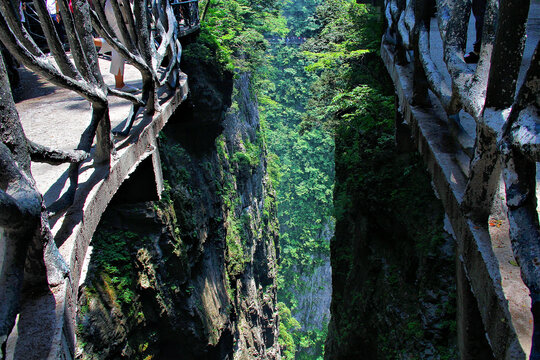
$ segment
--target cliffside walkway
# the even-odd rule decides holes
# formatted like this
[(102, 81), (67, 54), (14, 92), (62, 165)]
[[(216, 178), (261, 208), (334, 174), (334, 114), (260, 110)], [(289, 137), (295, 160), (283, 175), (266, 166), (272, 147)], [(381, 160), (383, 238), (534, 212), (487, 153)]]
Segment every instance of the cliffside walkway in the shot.
[[(540, 320), (531, 313), (531, 299), (538, 302), (538, 253), (539, 241), (537, 205), (538, 191), (537, 134), (539, 121), (538, 86), (530, 82), (538, 76), (539, 55), (534, 53), (540, 38), (540, 1), (532, 0), (527, 14), (516, 14), (515, 9), (524, 6), (512, 1), (500, 1), (498, 15), (499, 34), (488, 13), (484, 30), (484, 43), (479, 64), (464, 64), (460, 40), (455, 39), (456, 34), (466, 34), (467, 42), (466, 51), (471, 51), (475, 35), (473, 15), (460, 29), (453, 20), (467, 17), (469, 10), (463, 1), (448, 2), (438, 1), (438, 17), (430, 18), (427, 1), (418, 0), (409, 2), (385, 1), (389, 28), (381, 46), (381, 55), (396, 88), (396, 138), (398, 147), (404, 151), (419, 150), (433, 179), (434, 187), (442, 201), (456, 240), (457, 271), (458, 341), (461, 359), (529, 359), (533, 337), (533, 325)], [(521, 23), (526, 23), (526, 39), (522, 62), (519, 48)], [(505, 38), (504, 31), (516, 33), (515, 37)], [(501, 51), (509, 42), (514, 44)], [(512, 90), (512, 81), (518, 90)], [(504, 91), (510, 93), (505, 100)]]
[[(161, 111), (151, 116), (140, 113), (127, 137), (115, 137), (114, 142), (116, 153), (112, 158), (110, 166), (95, 164), (92, 156), (80, 165), (79, 184), (73, 204), (50, 219), (53, 234), (61, 254), (68, 264), (71, 272), (69, 280), (43, 296), (24, 302), (16, 325), (8, 343), (8, 358), (21, 359), (57, 359), (58, 354), (73, 354), (73, 343), (77, 296), (81, 272), (85, 271), (83, 264), (93, 234), (109, 202), (126, 179), (132, 175), (141, 163), (148, 161), (153, 165), (155, 180), (154, 187), (140, 189), (141, 194), (150, 198), (158, 196), (162, 189), (161, 167), (156, 141), (159, 133), (188, 93), (187, 75), (182, 75), (177, 89), (169, 90), (165, 87), (159, 88), (159, 95)], [(16, 92), (17, 108), (27, 137), (33, 141), (58, 149), (67, 150), (76, 148), (78, 140), (88, 125), (91, 113), (89, 103), (69, 90), (50, 85), (36, 74), (21, 68), (22, 85)], [(54, 165), (32, 163), (32, 173), (48, 207), (61, 202), (69, 186), (69, 164)], [(130, 110), (131, 102), (117, 98), (110, 101), (110, 116), (113, 130), (122, 127)], [(140, 74), (131, 65), (126, 65), (125, 83), (141, 88)], [(108, 74), (109, 61), (100, 59), (100, 66), (106, 82), (115, 83), (112, 75)]]
[[(52, 231), (61, 254), (68, 264), (71, 272), (69, 280), (43, 296), (23, 303), (17, 324), (8, 343), (8, 358), (21, 359), (57, 359), (58, 354), (72, 354), (70, 342), (74, 338), (77, 295), (81, 274), (88, 264), (83, 264), (94, 232), (109, 202), (126, 179), (145, 161), (151, 161), (154, 171), (155, 181), (154, 188), (143, 188), (139, 191), (149, 198), (156, 197), (162, 190), (161, 166), (156, 141), (159, 133), (181, 102), (188, 96), (187, 76), (182, 75), (178, 88), (172, 91), (163, 86), (159, 92), (161, 111), (153, 116), (139, 114), (128, 137), (115, 137), (114, 142), (116, 153), (112, 158), (110, 166), (94, 164), (92, 156), (80, 165), (79, 183), (73, 205), (50, 218)], [(18, 96), (17, 108), (27, 137), (33, 141), (58, 149), (67, 150), (75, 148), (82, 133), (86, 128), (90, 119), (90, 105), (82, 98), (74, 95), (71, 91), (48, 84), (35, 74), (22, 68), (22, 85), (14, 95)], [(69, 164), (54, 165), (32, 163), (32, 173), (48, 207), (61, 200), (69, 186)], [(131, 102), (121, 99), (111, 99), (110, 114), (113, 130), (123, 125), (130, 110)], [(125, 82), (140, 88), (141, 84), (140, 74), (132, 66), (126, 65)], [(109, 61), (100, 59), (100, 65), (106, 81), (114, 82), (112, 75), (108, 74)]]
[[(88, 154), (83, 162), (51, 165), (47, 162), (32, 162), (31, 168), (37, 189), (43, 196), (43, 207), (49, 214), (49, 226), (56, 245), (69, 270), (68, 276), (57, 284), (50, 284), (48, 292), (35, 294), (27, 290), (23, 294), (15, 324), (7, 340), (6, 359), (75, 359), (77, 299), (80, 281), (84, 278), (89, 258), (89, 246), (95, 230), (110, 201), (124, 183), (128, 188), (129, 196), (141, 200), (151, 200), (160, 198), (163, 184), (157, 141), (158, 134), (189, 94), (187, 77), (179, 68), (181, 52), (180, 38), (199, 30), (198, 1), (192, 0), (170, 4), (152, 13), (154, 24), (164, 19), (169, 19), (155, 28), (162, 32), (152, 38), (135, 30), (130, 18), (141, 19), (140, 9), (134, 8), (131, 13), (115, 14), (128, 19), (127, 28), (123, 30), (125, 39), (138, 38), (138, 42), (133, 41), (129, 50), (116, 38), (108, 38), (107, 25), (99, 9), (84, 14), (84, 2), (74, 2), (75, 11), (70, 16), (65, 8), (62, 18), (81, 16), (87, 24), (92, 14), (92, 24), (113, 47), (129, 60), (124, 72), (124, 82), (140, 89), (134, 96), (114, 90), (115, 79), (109, 72), (110, 58), (95, 53), (90, 33), (88, 28), (78, 27), (76, 23), (70, 24), (75, 35), (70, 41), (72, 52), (64, 53), (58, 39), (48, 38), (49, 48), (56, 49), (46, 56), (38, 49), (27, 51), (33, 45), (19, 40), (16, 20), (2, 12), (0, 26), (11, 20), (10, 29), (0, 30), (0, 41), (26, 66), (18, 69), (22, 84), (12, 92), (19, 118), (27, 138), (33, 142), (61, 152), (77, 149)], [(42, 14), (40, 18), (45, 35), (53, 28), (47, 28), (48, 13)], [(191, 18), (177, 23), (175, 6), (184, 7), (180, 14)], [(3, 303), (0, 321), (6, 322), (5, 315), (10, 304)], [(9, 272), (1, 271), (0, 280)], [(150, 44), (150, 40), (158, 39), (159, 43)], [(9, 236), (1, 241), (10, 241)]]

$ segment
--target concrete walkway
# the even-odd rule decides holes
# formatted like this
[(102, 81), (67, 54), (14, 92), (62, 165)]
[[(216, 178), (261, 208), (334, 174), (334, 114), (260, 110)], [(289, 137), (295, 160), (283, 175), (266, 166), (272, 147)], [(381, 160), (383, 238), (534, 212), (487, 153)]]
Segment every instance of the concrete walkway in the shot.
[[(53, 85), (32, 72), (20, 67), (21, 84), (13, 93), (26, 136), (31, 140), (40, 144), (64, 150), (71, 150), (77, 147), (81, 135), (90, 122), (91, 110), (89, 102), (74, 92)], [(32, 163), (32, 173), (37, 182), (38, 188), (45, 197), (46, 205), (51, 205), (62, 193), (61, 185), (58, 181), (69, 166), (68, 164), (56, 166), (40, 163)], [(114, 97), (109, 97), (110, 107), (110, 116), (113, 128), (121, 123), (128, 114), (130, 107), (130, 101)], [(125, 76), (125, 82), (140, 89), (142, 85), (140, 73), (132, 66), (126, 63)], [(100, 57), (100, 66), (105, 82), (109, 85), (114, 85), (114, 78), (109, 72), (109, 61)]]
[[(83, 264), (93, 234), (107, 205), (121, 185), (144, 160), (151, 160), (150, 168), (154, 170), (155, 188), (141, 189), (141, 192), (160, 193), (162, 185), (161, 168), (156, 140), (159, 133), (188, 93), (187, 76), (181, 73), (179, 84), (176, 89), (170, 90), (165, 86), (159, 89), (158, 93), (161, 110), (152, 116), (140, 113), (128, 137), (115, 139), (116, 154), (111, 160), (111, 166), (94, 166), (92, 156), (80, 165), (79, 182), (73, 205), (50, 219), (50, 224), (58, 246), (71, 271), (70, 277), (65, 283), (53, 288), (50, 293), (24, 301), (15, 327), (9, 338), (7, 351), (8, 359), (45, 359), (74, 358), (74, 350), (76, 302), (80, 275), (84, 271)], [(21, 85), (14, 93), (17, 108), (27, 137), (34, 142), (56, 148), (67, 150), (76, 148), (82, 133), (90, 122), (91, 110), (88, 102), (73, 92), (50, 84), (28, 70), (20, 69)], [(63, 197), (68, 186), (68, 165), (53, 166), (46, 164), (32, 163), (32, 173), (48, 207)], [(130, 109), (130, 101), (110, 97), (110, 116), (113, 129), (122, 125)], [(131, 85), (141, 87), (140, 73), (130, 65), (126, 65), (124, 81)], [(106, 84), (114, 84), (114, 77), (108, 73), (110, 62), (100, 58), (100, 66)]]
[[(508, 231), (508, 220), (500, 207), (490, 218), (490, 232), (493, 251), (498, 260), (502, 284), (514, 326), (518, 333), (521, 344), (527, 355), (530, 350), (532, 334), (532, 316), (530, 312), (531, 301), (529, 295), (529, 291), (523, 283), (520, 277), (520, 271), (513, 256)], [(527, 26), (527, 36), (522, 65), (518, 79), (518, 90), (521, 85), (531, 61), (535, 48), (540, 38), (540, 0), (532, 0)], [(445, 77), (446, 83), (451, 84), (450, 76), (443, 61), (442, 48), (442, 43), (436, 19), (432, 19), (430, 36), (431, 54), (439, 70)], [(463, 147), (469, 147), (474, 146), (475, 130), (475, 123), (473, 118), (462, 110), (460, 116), (460, 121), (468, 136), (459, 137)], [(472, 51), (475, 36), (474, 17), (471, 13), (468, 31), (467, 51)], [(499, 201), (504, 200), (504, 187), (501, 183), (501, 192)], [(537, 179), (540, 179), (540, 168), (537, 164)], [(540, 188), (537, 184), (537, 198), (540, 199)], [(469, 65), (472, 69), (476, 65)]]

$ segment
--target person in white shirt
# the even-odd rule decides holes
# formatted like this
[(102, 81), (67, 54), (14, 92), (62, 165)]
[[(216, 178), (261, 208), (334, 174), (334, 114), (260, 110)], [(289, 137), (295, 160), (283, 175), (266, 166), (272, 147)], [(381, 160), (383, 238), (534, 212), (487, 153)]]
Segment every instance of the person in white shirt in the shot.
[[(114, 75), (115, 79), (115, 88), (118, 90), (131, 93), (137, 92), (139, 89), (124, 83), (124, 75), (125, 59), (116, 51), (102, 38), (94, 39), (95, 46), (101, 46), (100, 53), (111, 51), (111, 62), (110, 73)], [(123, 43), (125, 43), (116, 20), (111, 2), (107, 0), (105, 4), (104, 11), (108, 22), (111, 26), (117, 38)], [(121, 1), (118, 5), (122, 6)]]
[(69, 50), (69, 46), (67, 44), (67, 39), (65, 30), (60, 14), (58, 4), (56, 0), (46, 0), (47, 9), (52, 20), (61, 42), (66, 50)]

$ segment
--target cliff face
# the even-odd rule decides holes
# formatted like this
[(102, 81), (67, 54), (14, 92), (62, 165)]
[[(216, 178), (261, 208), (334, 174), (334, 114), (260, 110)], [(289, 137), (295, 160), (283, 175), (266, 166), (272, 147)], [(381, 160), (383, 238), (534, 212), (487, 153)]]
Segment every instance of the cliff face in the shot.
[(279, 359), (278, 318), (276, 307), (276, 282), (278, 226), (276, 218), (275, 197), (266, 169), (266, 147), (260, 131), (256, 100), (250, 90), (248, 75), (242, 74), (233, 80), (231, 75), (216, 72), (199, 64), (187, 64), (183, 68), (190, 76), (191, 101), (178, 110), (177, 118), (171, 120), (160, 137), (160, 152), (166, 184), (160, 202), (111, 205), (93, 241), (93, 251), (88, 276), (80, 291), (78, 322), (78, 339), (79, 359), (125, 358), (134, 359), (182, 358), (187, 359)]
[(444, 231), (444, 213), (440, 202), (433, 194), (429, 178), (418, 155), (397, 153), (389, 125), (384, 131), (382, 121), (368, 132), (359, 127), (365, 119), (342, 124), (336, 133), (336, 185), (334, 194), (336, 207), (336, 231), (331, 247), (333, 297), (331, 307), (331, 318), (325, 352), (325, 359), (457, 359), (456, 345), (454, 257), (452, 237)]

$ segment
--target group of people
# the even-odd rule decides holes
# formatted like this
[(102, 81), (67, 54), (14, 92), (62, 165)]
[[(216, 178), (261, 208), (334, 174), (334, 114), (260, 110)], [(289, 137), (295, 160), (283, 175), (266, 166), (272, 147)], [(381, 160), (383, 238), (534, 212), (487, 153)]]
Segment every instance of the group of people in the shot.
[[(120, 91), (131, 93), (139, 92), (139, 89), (124, 82), (124, 75), (125, 59), (102, 38), (95, 38), (94, 43), (101, 53), (111, 52), (111, 60), (110, 73), (115, 77), (115, 88)], [(48, 10), (58, 33), (65, 49), (69, 49), (67, 44), (65, 30), (61, 21), (57, 0), (46, 0)], [(105, 16), (109, 24), (117, 37), (122, 43), (126, 43), (119, 28), (112, 4), (110, 0), (106, 0), (104, 7)], [(180, 16), (182, 19), (178, 24), (189, 27), (191, 24), (183, 20), (189, 18), (183, 15), (189, 11), (189, 4), (182, 4), (186, 9), (179, 8)], [(119, 1), (118, 4), (120, 7), (124, 6), (123, 2)], [(71, 9), (71, 0), (70, 0), (69, 5)]]

